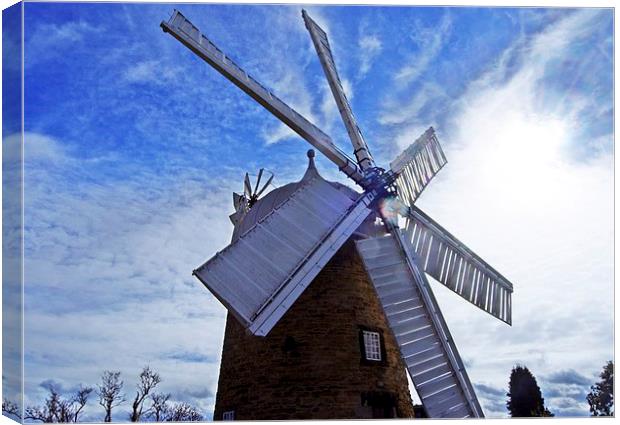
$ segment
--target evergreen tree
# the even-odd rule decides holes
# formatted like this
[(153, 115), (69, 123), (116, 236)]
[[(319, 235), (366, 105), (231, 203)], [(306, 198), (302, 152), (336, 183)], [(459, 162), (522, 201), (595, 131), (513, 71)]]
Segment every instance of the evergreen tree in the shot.
[(544, 405), (544, 400), (540, 389), (535, 378), (529, 370), (524, 366), (517, 365), (512, 369), (510, 377), (507, 408), (512, 417), (531, 417), (554, 416)]
[(614, 369), (612, 361), (608, 361), (600, 375), (601, 381), (592, 386), (590, 392), (587, 396), (587, 400), (590, 406), (590, 410), (593, 416), (611, 416), (614, 414), (613, 407), (613, 385)]

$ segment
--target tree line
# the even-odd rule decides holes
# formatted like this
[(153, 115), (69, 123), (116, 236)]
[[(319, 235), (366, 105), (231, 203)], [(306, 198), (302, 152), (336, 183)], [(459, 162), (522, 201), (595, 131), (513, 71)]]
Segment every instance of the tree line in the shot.
[[(80, 422), (84, 409), (92, 395), (96, 395), (98, 403), (104, 410), (103, 422), (112, 422), (112, 414), (115, 408), (128, 401), (132, 404), (128, 419), (132, 422), (148, 421), (165, 422), (200, 421), (204, 418), (197, 408), (185, 402), (177, 402), (171, 401), (171, 393), (156, 392), (156, 388), (162, 381), (160, 375), (149, 367), (145, 365), (138, 377), (135, 397), (128, 400), (126, 395), (123, 391), (124, 384), (120, 371), (113, 371), (107, 370), (102, 373), (99, 383), (94, 387), (80, 386), (74, 393), (64, 397), (54, 385), (48, 385), (48, 395), (42, 405), (27, 406), (23, 411), (23, 420), (40, 421), (46, 423), (73, 423)], [(22, 419), (22, 413), (16, 403), (7, 399), (3, 399), (2, 407), (3, 413)]]
[[(550, 417), (554, 416), (544, 404), (544, 399), (535, 378), (528, 368), (524, 366), (517, 365), (512, 369), (509, 381), (509, 386), (508, 399), (506, 405), (511, 417)], [(599, 376), (602, 380), (590, 387), (590, 391), (586, 397), (592, 416), (614, 416), (613, 391), (613, 361), (608, 361)]]
[[(49, 423), (72, 423), (79, 422), (85, 406), (94, 393), (104, 411), (104, 422), (111, 422), (113, 410), (128, 400), (123, 392), (123, 384), (120, 371), (104, 371), (96, 388), (80, 386), (71, 396), (64, 396), (52, 385), (48, 386), (48, 395), (43, 405), (29, 406), (24, 410), (24, 419)], [(172, 402), (170, 393), (157, 392), (156, 387), (162, 381), (160, 375), (146, 365), (139, 374), (135, 396), (131, 400), (131, 411), (128, 418), (131, 422), (149, 421), (162, 422), (200, 421), (205, 419), (196, 408), (185, 402)], [(554, 415), (545, 405), (542, 393), (533, 374), (525, 366), (517, 365), (511, 371), (506, 406), (511, 417), (553, 417)], [(590, 413), (594, 416), (614, 416), (613, 381), (614, 373), (613, 361), (608, 361), (599, 376), (601, 380), (591, 387), (586, 399), (590, 407)], [(22, 418), (19, 407), (14, 401), (3, 399), (2, 410), (4, 414)]]

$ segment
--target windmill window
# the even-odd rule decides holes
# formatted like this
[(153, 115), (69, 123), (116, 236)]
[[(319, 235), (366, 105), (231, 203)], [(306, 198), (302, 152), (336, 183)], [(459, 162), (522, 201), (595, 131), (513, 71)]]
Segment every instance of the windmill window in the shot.
[(233, 421), (235, 418), (235, 414), (234, 410), (229, 411), (223, 412), (222, 419), (224, 421)]
[(381, 335), (377, 332), (363, 330), (363, 337), (365, 356), (366, 360), (375, 361), (382, 361), (381, 350)]

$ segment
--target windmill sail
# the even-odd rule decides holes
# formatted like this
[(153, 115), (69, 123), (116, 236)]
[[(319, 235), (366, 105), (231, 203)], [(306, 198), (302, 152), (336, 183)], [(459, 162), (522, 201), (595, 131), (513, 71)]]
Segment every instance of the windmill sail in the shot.
[(359, 184), (363, 180), (363, 175), (354, 161), (334, 144), (331, 138), (289, 106), (249, 75), (228, 57), (176, 9), (169, 21), (160, 23), (163, 30), (171, 34), (178, 40), (260, 104), (292, 129), (338, 166), (340, 170)]
[(338, 75), (333, 57), (326, 32), (303, 10), (302, 14), (306, 27), (310, 34), (333, 95), (334, 95), (339, 111), (353, 145), (356, 158), (359, 165), (362, 170), (374, 167), (375, 164), (355, 118), (345, 93), (340, 79)]
[(363, 194), (355, 201), (320, 177), (315, 177), (306, 182), (282, 204), (258, 222), (231, 244), (193, 272), (203, 283), (254, 335), (265, 336), (291, 306), (331, 258), (371, 212), (368, 206), (375, 196), (374, 192)]
[(430, 418), (463, 418), (484, 416), (453, 340), (426, 279), (420, 270), (412, 254), (407, 248), (399, 229), (394, 229), (390, 235), (357, 241), (356, 245), (378, 295), (390, 327), (399, 346), (400, 352), (427, 413)]
[(433, 128), (431, 126), (427, 131), (404, 151), (393, 161), (390, 164), (391, 171), (397, 176), (396, 181), (399, 197), (408, 205), (412, 205), (427, 185), (447, 162), (447, 160), (442, 150)]
[(418, 208), (414, 206), (409, 208), (406, 218), (406, 231), (407, 240), (412, 249), (420, 259), (420, 263), (424, 271), (447, 287), (478, 307), (506, 323), (511, 324), (511, 295), (513, 291), (513, 286), (509, 281), (451, 234)]

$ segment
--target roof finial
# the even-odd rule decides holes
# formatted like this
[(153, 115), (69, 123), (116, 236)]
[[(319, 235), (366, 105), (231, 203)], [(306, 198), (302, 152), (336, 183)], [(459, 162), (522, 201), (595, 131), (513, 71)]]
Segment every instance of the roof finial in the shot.
[(315, 152), (313, 149), (309, 149), (307, 152), (307, 156), (309, 159), (308, 169), (312, 169), (316, 170), (315, 161), (314, 163)]
[(307, 152), (307, 156), (309, 160), (308, 165), (308, 167), (302, 179), (303, 180), (307, 180), (311, 178), (319, 175), (317, 170), (316, 167), (314, 159), (315, 155), (315, 151), (313, 149), (309, 149)]

